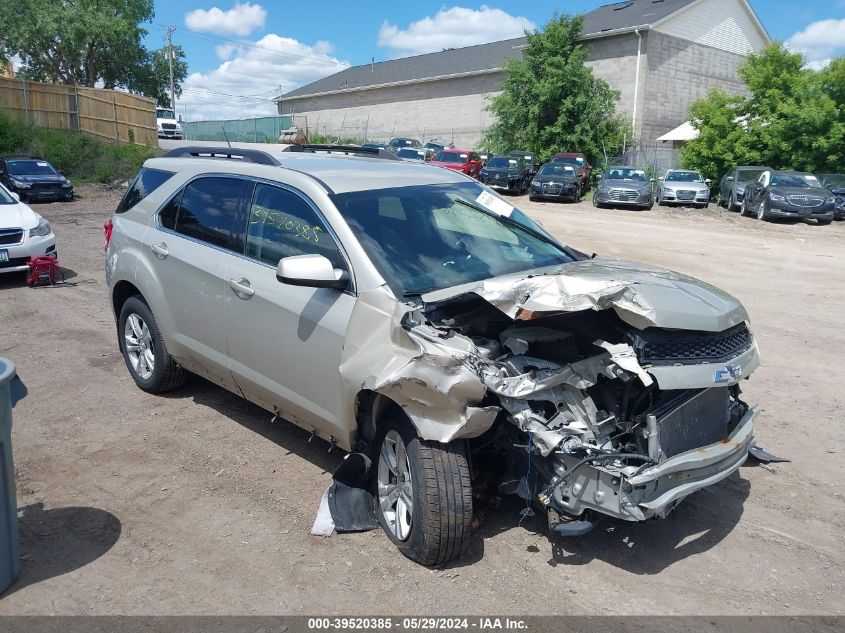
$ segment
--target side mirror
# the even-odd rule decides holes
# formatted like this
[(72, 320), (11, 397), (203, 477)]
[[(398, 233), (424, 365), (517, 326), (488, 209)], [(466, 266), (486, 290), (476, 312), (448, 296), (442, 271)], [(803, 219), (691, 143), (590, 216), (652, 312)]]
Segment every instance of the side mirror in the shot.
[(18, 202), (20, 201), (20, 195), (16, 192), (9, 192), (14, 199)]
[(726, 175), (726, 180), (729, 181), (729, 182), (734, 180), (734, 177), (732, 175), (728, 175), (727, 177)]
[(307, 254), (282, 258), (278, 263), (276, 275), (278, 281), (289, 285), (343, 290), (349, 286), (349, 277), (346, 271), (334, 268), (327, 257), (317, 254)]

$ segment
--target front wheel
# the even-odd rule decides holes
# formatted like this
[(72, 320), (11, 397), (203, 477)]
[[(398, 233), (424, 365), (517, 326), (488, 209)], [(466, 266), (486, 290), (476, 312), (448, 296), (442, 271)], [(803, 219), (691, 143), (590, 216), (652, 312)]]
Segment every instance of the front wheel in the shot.
[(429, 566), (444, 564), (459, 557), (470, 540), (472, 516), (472, 494), (469, 465), (464, 441), (455, 441), (445, 444), (420, 439), (410, 422), (398, 413), (395, 418), (389, 419), (382, 429), (376, 480), (378, 505), (377, 512), (378, 519), (388, 537), (404, 555), (418, 563)]
[(121, 348), (125, 362), (133, 379), (139, 388), (150, 393), (160, 393), (172, 390), (182, 385), (185, 379), (185, 372), (169, 354), (152, 312), (140, 296), (133, 296), (126, 300), (121, 309), (118, 324)]
[(768, 208), (768, 204), (766, 199), (761, 201), (761, 202), (757, 210), (757, 219), (763, 221), (768, 221), (769, 219)]

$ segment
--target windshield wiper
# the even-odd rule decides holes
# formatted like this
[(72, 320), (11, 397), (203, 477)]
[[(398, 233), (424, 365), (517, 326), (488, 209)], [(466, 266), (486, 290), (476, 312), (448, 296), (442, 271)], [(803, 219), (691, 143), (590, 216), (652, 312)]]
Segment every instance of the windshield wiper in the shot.
[(467, 207), (481, 212), (495, 219), (500, 220), (504, 223), (517, 228), (542, 241), (564, 251), (567, 255), (572, 256), (565, 245), (562, 245), (549, 236), (530, 228), (519, 222), (507, 216), (497, 214), (471, 202), (461, 198), (453, 198), (454, 201)]

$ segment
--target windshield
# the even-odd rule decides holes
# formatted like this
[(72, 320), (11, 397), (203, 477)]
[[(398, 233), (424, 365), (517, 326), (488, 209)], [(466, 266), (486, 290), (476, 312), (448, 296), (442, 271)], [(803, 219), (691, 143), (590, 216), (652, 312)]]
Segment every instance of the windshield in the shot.
[(171, 119), (175, 119), (175, 115), (173, 110), (161, 109), (156, 109), (156, 117), (159, 118)]
[(737, 172), (737, 180), (741, 182), (751, 182), (756, 181), (765, 170), (761, 169), (739, 169)]
[(553, 158), (553, 162), (558, 162), (580, 166), (584, 166), (584, 158), (580, 157), (557, 156)]
[(824, 185), (828, 187), (845, 187), (845, 175), (841, 174), (830, 174), (826, 175), (823, 175), (822, 178)]
[(538, 173), (540, 175), (547, 176), (576, 177), (577, 175), (575, 171), (571, 166), (563, 164), (555, 164), (549, 163), (541, 167)]
[(439, 153), (434, 159), (441, 162), (454, 163), (464, 163), (468, 161), (468, 154), (460, 152), (451, 152), (443, 151)]
[[(438, 185), (424, 185), (335, 194), (331, 198), (372, 261), (397, 296), (421, 293), (511, 273), (571, 262), (574, 258), (553, 238), (521, 212), (477, 183), (464, 182)], [(509, 217), (500, 217), (492, 208), (510, 213)]]
[(17, 202), (5, 188), (0, 184), (0, 204), (16, 204)]
[(494, 168), (506, 169), (511, 170), (517, 170), (518, 166), (518, 162), (517, 159), (505, 157), (493, 157), (487, 162), (487, 167)]
[(389, 145), (393, 147), (418, 146), (420, 144), (411, 139), (406, 139), (398, 138), (390, 141)]
[(402, 158), (408, 158), (418, 160), (423, 160), (425, 156), (424, 152), (411, 148), (400, 148), (396, 155)]
[(664, 181), (671, 182), (703, 182), (703, 177), (699, 172), (693, 171), (672, 171), (667, 173)]
[(808, 174), (794, 173), (775, 173), (772, 175), (771, 186), (793, 187), (800, 188), (808, 188), (821, 186), (818, 181), (814, 176)]
[(56, 171), (47, 161), (33, 160), (15, 160), (7, 162), (8, 168), (9, 175), (57, 175)]
[(439, 143), (433, 142), (429, 142), (424, 145), (424, 147), (428, 149), (432, 149), (436, 151), (440, 151), (444, 149), (446, 145)]
[(607, 169), (603, 176), (604, 179), (617, 180), (624, 180), (645, 182), (646, 178), (645, 171), (631, 168), (619, 167), (615, 167)]

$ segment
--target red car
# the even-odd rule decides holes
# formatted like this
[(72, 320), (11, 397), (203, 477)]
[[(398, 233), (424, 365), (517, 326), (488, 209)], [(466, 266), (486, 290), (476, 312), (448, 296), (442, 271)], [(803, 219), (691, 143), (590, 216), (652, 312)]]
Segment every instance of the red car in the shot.
[(589, 189), (590, 176), (592, 167), (587, 160), (586, 156), (582, 153), (567, 153), (561, 152), (554, 155), (552, 162), (572, 165), (576, 172), (581, 182), (581, 188), (583, 194)]
[(452, 149), (445, 149), (437, 154), (430, 164), (458, 171), (477, 179), (483, 165), (478, 152), (470, 150)]

